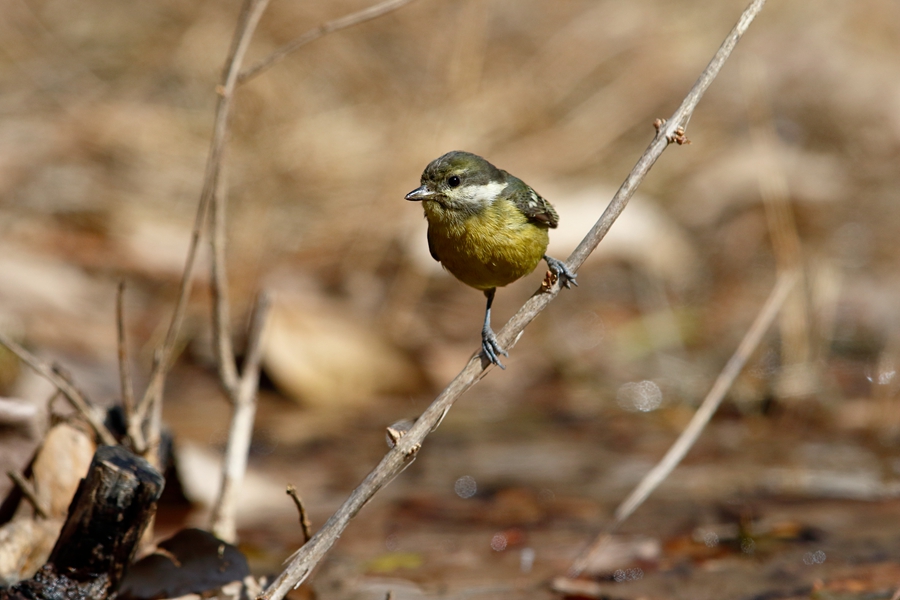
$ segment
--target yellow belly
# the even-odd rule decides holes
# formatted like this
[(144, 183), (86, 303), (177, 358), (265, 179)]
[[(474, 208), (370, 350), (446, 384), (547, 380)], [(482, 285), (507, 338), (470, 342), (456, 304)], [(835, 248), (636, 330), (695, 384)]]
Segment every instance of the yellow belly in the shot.
[(481, 290), (504, 286), (532, 272), (545, 254), (548, 243), (548, 230), (527, 220), (521, 212), (510, 203), (502, 203), (491, 207), (479, 214), (463, 217), (448, 215), (436, 202), (424, 202), (424, 208), (429, 223), (428, 232), (429, 244), (443, 266), (462, 282)]

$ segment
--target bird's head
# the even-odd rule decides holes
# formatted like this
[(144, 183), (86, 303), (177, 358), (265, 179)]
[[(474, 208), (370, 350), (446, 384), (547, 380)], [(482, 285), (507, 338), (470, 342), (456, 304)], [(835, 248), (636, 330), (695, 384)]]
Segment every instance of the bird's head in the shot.
[(508, 185), (506, 173), (479, 156), (468, 152), (458, 151), (451, 151), (431, 162), (425, 169), (421, 177), (421, 186), (407, 194), (405, 198), (411, 201), (435, 202), (446, 210), (472, 213), (483, 209), (494, 201)]

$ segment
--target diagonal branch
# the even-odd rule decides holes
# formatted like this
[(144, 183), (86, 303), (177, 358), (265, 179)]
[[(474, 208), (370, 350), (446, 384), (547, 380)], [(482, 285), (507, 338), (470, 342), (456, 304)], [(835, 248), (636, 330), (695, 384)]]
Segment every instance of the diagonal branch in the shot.
[(240, 73), (238, 83), (244, 83), (260, 74), (296, 50), (328, 34), (374, 19), (399, 8), (413, 0), (386, 0), (380, 3), (350, 14), (324, 23), (304, 33)]
[(610, 538), (611, 534), (638, 508), (681, 461), (694, 444), (758, 345), (780, 311), (799, 277), (799, 271), (789, 271), (780, 276), (768, 299), (732, 356), (726, 364), (688, 425), (662, 459), (646, 474), (628, 497), (616, 509), (613, 520), (582, 554), (576, 560), (569, 572), (569, 577), (575, 577), (585, 571)]
[(47, 519), (50, 512), (49, 508), (41, 500), (38, 496), (32, 484), (16, 471), (11, 470), (6, 472), (8, 476), (19, 489), (25, 499), (31, 504), (36, 515), (43, 519)]
[(91, 404), (81, 391), (76, 388), (68, 379), (60, 374), (48, 363), (35, 356), (4, 333), (0, 331), (0, 343), (4, 346), (35, 371), (53, 384), (69, 401), (72, 406), (83, 416), (93, 429), (103, 444), (114, 445), (118, 442), (92, 408)]
[[(482, 366), (480, 355), (474, 355), (462, 371), (422, 414), (411, 429), (404, 435), (311, 540), (293, 555), (287, 568), (259, 597), (263, 600), (280, 600), (293, 588), (300, 584), (334, 543), (355, 515), (369, 499), (411, 463), (425, 438), (440, 422), (444, 415), (461, 395), (486, 375), (492, 365)], [(647, 148), (598, 221), (569, 258), (568, 265), (573, 270), (577, 269), (600, 242), (661, 154), (672, 141), (684, 142), (684, 128), (702, 96), (719, 72), (739, 40), (764, 5), (765, 0), (754, 0), (747, 8), (673, 116), (659, 127), (658, 134)], [(560, 291), (557, 284), (548, 291), (538, 290), (498, 334), (500, 344), (510, 349), (530, 322), (540, 313)]]

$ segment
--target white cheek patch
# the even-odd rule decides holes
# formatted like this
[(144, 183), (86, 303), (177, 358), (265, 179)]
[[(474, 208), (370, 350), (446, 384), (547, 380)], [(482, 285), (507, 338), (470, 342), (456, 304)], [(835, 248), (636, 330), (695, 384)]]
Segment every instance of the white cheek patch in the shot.
[(509, 184), (505, 182), (492, 182), (484, 185), (472, 185), (463, 187), (460, 191), (460, 199), (467, 203), (481, 206), (485, 206), (491, 203)]

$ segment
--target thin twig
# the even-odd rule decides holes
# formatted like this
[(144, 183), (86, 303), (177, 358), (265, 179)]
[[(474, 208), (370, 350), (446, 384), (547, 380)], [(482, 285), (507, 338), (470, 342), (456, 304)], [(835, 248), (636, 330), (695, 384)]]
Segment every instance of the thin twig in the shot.
[[(137, 425), (142, 426), (143, 422), (146, 417), (146, 424), (144, 427), (146, 439), (146, 445), (142, 454), (143, 458), (156, 468), (161, 468), (159, 448), (161, 443), (162, 415), (162, 388), (159, 388), (158, 392), (152, 397), (149, 403), (149, 414), (143, 416)], [(158, 348), (154, 353), (152, 370), (156, 370), (162, 361), (163, 354), (162, 349)]]
[(271, 298), (267, 292), (263, 291), (258, 296), (248, 332), (248, 342), (245, 351), (244, 365), (238, 390), (238, 401), (247, 402), (256, 395), (258, 389), (259, 377), (263, 355), (263, 338), (269, 312), (271, 308)]
[(235, 542), (237, 537), (236, 518), (237, 496), (245, 475), (255, 416), (261, 357), (261, 339), (269, 306), (269, 298), (263, 293), (257, 300), (248, 336), (248, 346), (243, 375), (239, 377), (230, 332), (230, 311), (226, 259), (226, 212), (224, 166), (224, 140), (228, 125), (227, 112), (237, 83), (243, 57), (242, 48), (246, 49), (268, 0), (247, 0), (244, 13), (248, 17), (239, 21), (232, 43), (233, 51), (226, 65), (217, 121), (217, 136), (221, 122), (222, 149), (217, 152), (211, 152), (210, 161), (216, 160), (214, 171), (210, 173), (212, 232), (210, 237), (212, 249), (211, 276), (213, 307), (213, 330), (215, 350), (221, 384), (233, 407), (231, 423), (222, 468), (222, 476), (219, 492), (210, 517), (210, 529), (213, 534), (227, 542)]
[[(216, 123), (216, 134), (210, 156), (201, 204), (206, 200), (213, 220), (211, 274), (213, 304), (213, 330), (215, 351), (221, 384), (233, 406), (233, 413), (223, 465), (223, 474), (219, 494), (211, 515), (211, 531), (223, 540), (232, 541), (236, 538), (236, 519), (237, 493), (244, 478), (255, 416), (262, 348), (261, 339), (270, 302), (268, 296), (262, 293), (258, 299), (249, 334), (243, 372), (238, 375), (230, 331), (230, 311), (226, 259), (226, 218), (225, 179), (223, 175), (224, 139), (228, 124), (227, 116), (235, 85), (261, 72), (291, 52), (321, 36), (370, 20), (396, 9), (412, 0), (391, 0), (326, 23), (300, 37), (247, 72), (239, 74), (243, 54), (268, 0), (247, 0), (232, 42), (232, 52), (226, 65)], [(198, 223), (205, 208), (200, 208)]]
[(49, 381), (68, 399), (70, 403), (87, 421), (104, 445), (113, 445), (117, 443), (113, 435), (94, 411), (88, 399), (65, 377), (54, 369), (52, 365), (38, 358), (13, 340), (4, 333), (0, 331), (0, 343), (4, 346), (35, 371)]
[[(421, 415), (411, 429), (398, 440), (396, 444), (309, 542), (293, 555), (287, 568), (259, 597), (265, 600), (281, 600), (289, 590), (300, 584), (334, 543), (352, 519), (371, 497), (387, 484), (413, 460), (425, 438), (440, 421), (443, 416), (461, 395), (486, 375), (491, 365), (482, 366), (480, 355), (474, 355), (458, 375)], [(658, 133), (622, 185), (598, 221), (568, 259), (569, 269), (577, 269), (603, 238), (651, 167), (671, 141), (685, 143), (684, 128), (703, 94), (715, 78), (737, 43), (764, 4), (765, 0), (754, 0), (740, 18), (673, 116), (659, 128)], [(509, 349), (519, 337), (527, 324), (552, 301), (559, 291), (558, 284), (548, 291), (538, 290), (497, 335), (501, 345)]]
[(125, 281), (120, 281), (117, 292), (116, 303), (116, 316), (119, 370), (121, 391), (121, 397), (126, 425), (134, 419), (135, 411), (135, 401), (130, 363), (127, 347), (124, 319), (124, 303)]
[(569, 572), (572, 577), (579, 575), (587, 569), (596, 555), (604, 548), (610, 536), (647, 498), (681, 461), (694, 444), (762, 339), (763, 335), (771, 326), (798, 279), (798, 271), (782, 273), (761, 310), (734, 353), (721, 372), (704, 400), (685, 429), (665, 455), (642, 479), (633, 491), (619, 506), (615, 512), (613, 521), (576, 560)]
[(216, 111), (213, 136), (211, 142), (200, 200), (181, 282), (178, 300), (164, 341), (161, 347), (160, 359), (151, 374), (149, 383), (135, 413), (146, 416), (150, 404), (161, 400), (162, 392), (173, 349), (187, 306), (187, 300), (190, 294), (200, 237), (208, 215), (210, 203), (219, 183), (219, 177), (225, 150), (229, 119), (239, 70), (253, 33), (269, 0), (245, 0), (222, 77), (222, 83), (216, 88), (219, 95)]
[(238, 78), (238, 83), (244, 83), (260, 74), (290, 54), (303, 46), (331, 33), (371, 20), (397, 9), (411, 2), (413, 0), (386, 0), (380, 3), (350, 14), (324, 23), (304, 33), (257, 62), (252, 66), (241, 72)]
[(231, 335), (230, 305), (226, 258), (226, 208), (224, 166), (220, 171), (215, 193), (210, 208), (212, 224), (211, 243), (211, 282), (213, 303), (212, 326), (220, 383), (232, 406), (232, 416), (222, 468), (222, 476), (219, 492), (210, 517), (210, 529), (213, 534), (229, 543), (237, 540), (236, 520), (237, 498), (245, 475), (255, 415), (262, 349), (262, 337), (270, 302), (266, 293), (260, 294), (253, 310), (242, 375), (238, 373)]
[(211, 214), (213, 231), (211, 237), (212, 254), (211, 267), (211, 280), (213, 307), (213, 339), (220, 380), (232, 402), (236, 402), (236, 395), (239, 377), (237, 371), (230, 331), (231, 327), (226, 260), (226, 210), (224, 177), (220, 175), (219, 182), (211, 207)]
[(262, 349), (262, 339), (271, 302), (267, 294), (263, 293), (258, 297), (248, 336), (248, 346), (244, 363), (244, 369), (240, 381), (231, 389), (226, 389), (226, 393), (233, 398), (233, 413), (225, 453), (220, 491), (212, 512), (210, 529), (213, 534), (226, 541), (236, 540), (236, 520), (237, 494), (240, 489), (245, 475), (257, 403), (257, 397)]
[(45, 519), (48, 518), (49, 511), (42, 503), (38, 497), (33, 487), (22, 475), (15, 471), (8, 471), (7, 474), (9, 477), (20, 490), (23, 496), (33, 507), (38, 516)]
[(308, 542), (311, 537), (311, 525), (303, 503), (297, 492), (296, 488), (291, 484), (289, 484), (286, 489), (286, 493), (292, 498), (298, 511), (300, 522), (303, 534), (303, 543)]

